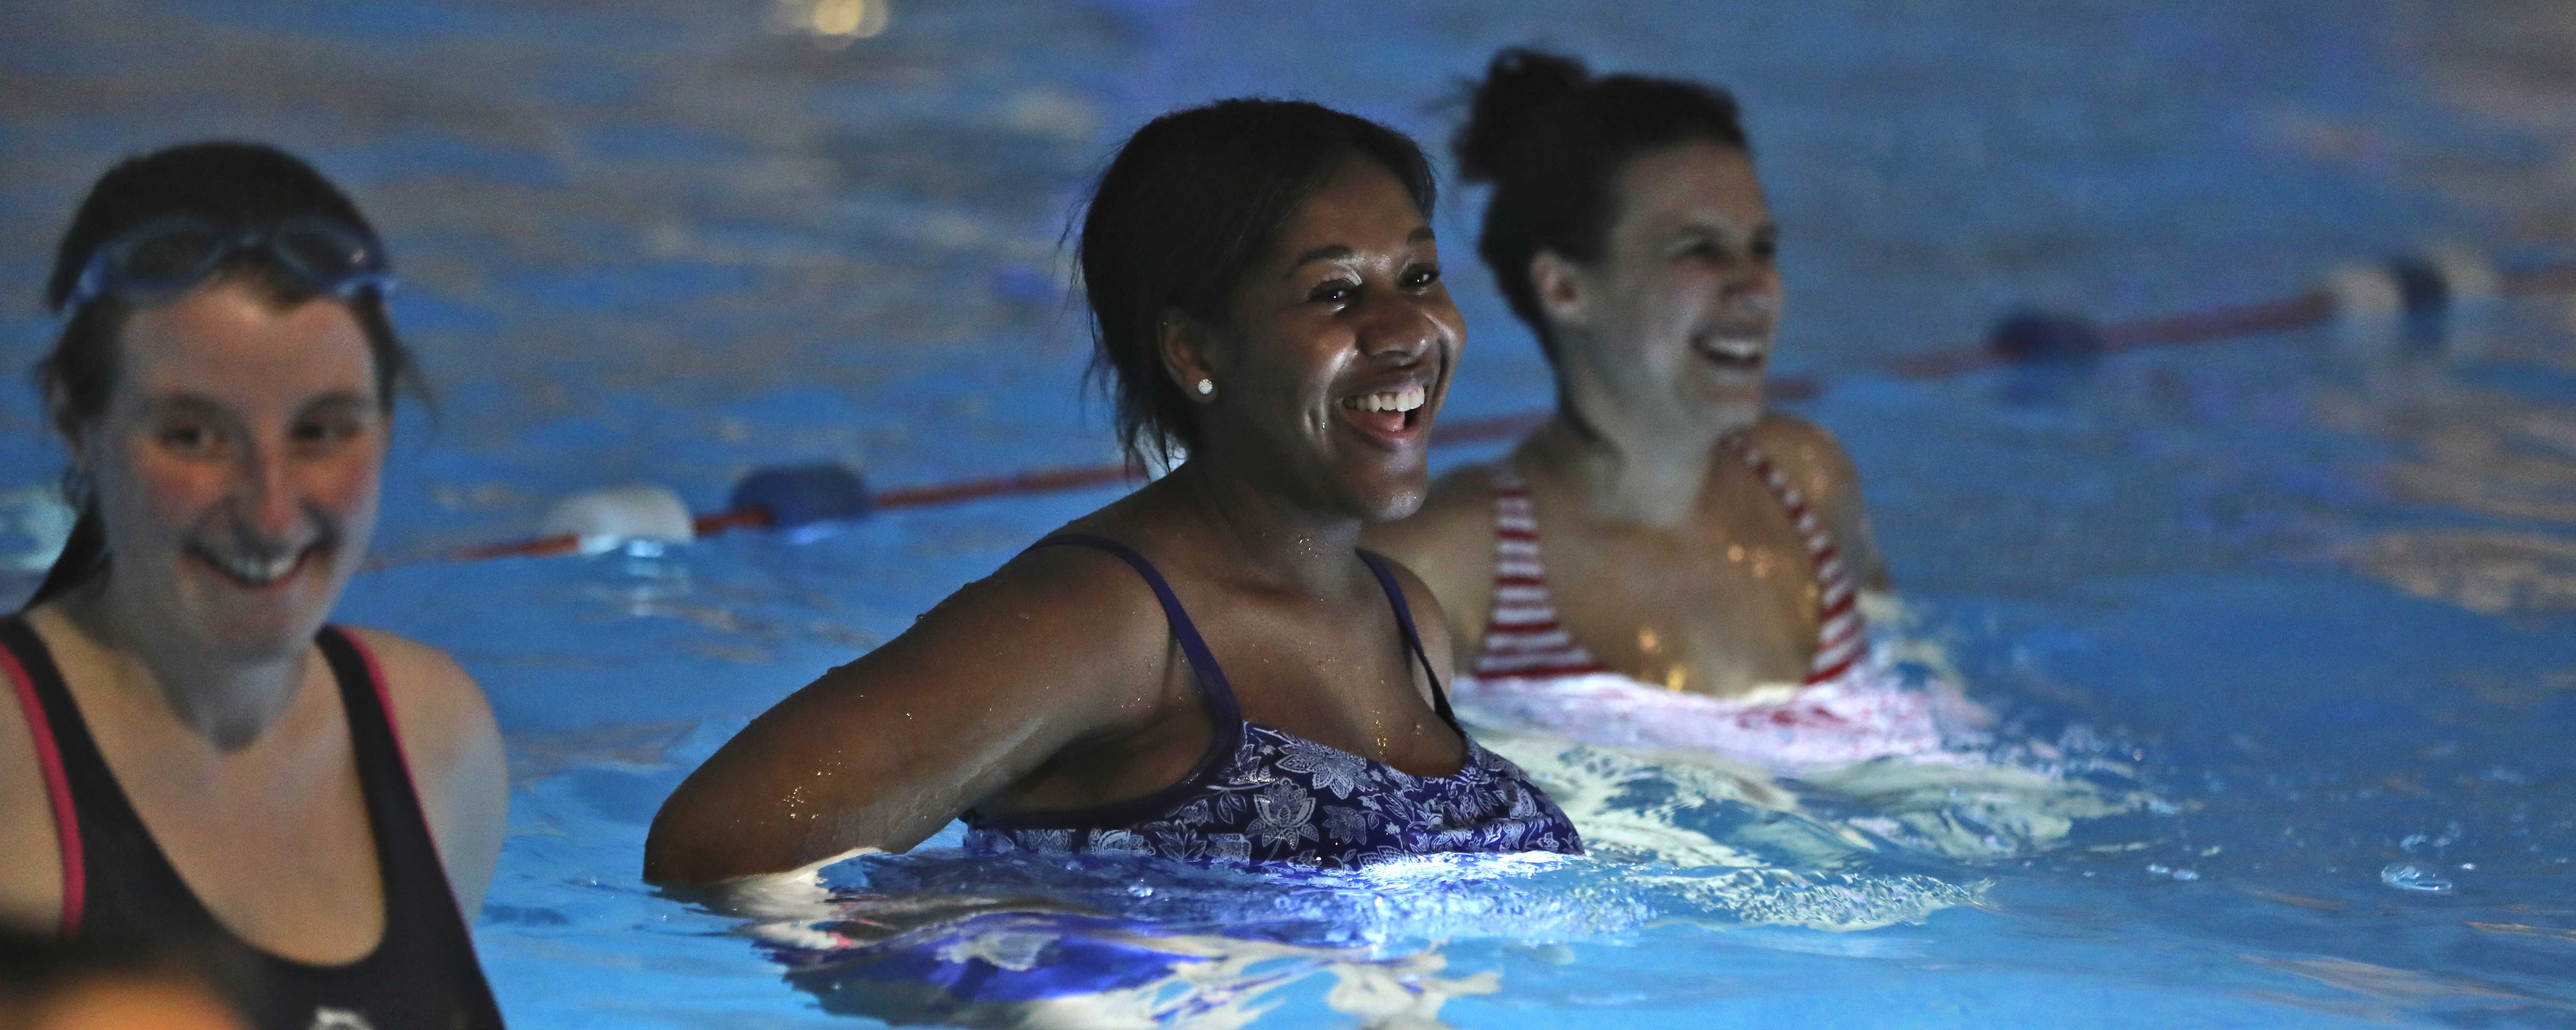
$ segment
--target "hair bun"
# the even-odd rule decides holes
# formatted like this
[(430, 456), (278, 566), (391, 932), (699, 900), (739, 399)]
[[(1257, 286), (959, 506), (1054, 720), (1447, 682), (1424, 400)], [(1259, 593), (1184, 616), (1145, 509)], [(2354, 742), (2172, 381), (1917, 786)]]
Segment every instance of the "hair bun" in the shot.
[(1456, 134), (1451, 144), (1461, 177), (1469, 181), (1491, 181), (1510, 161), (1513, 148), (1540, 110), (1592, 83), (1590, 71), (1577, 59), (1533, 49), (1514, 47), (1499, 51), (1489, 65), (1483, 81), (1471, 84), (1471, 116)]

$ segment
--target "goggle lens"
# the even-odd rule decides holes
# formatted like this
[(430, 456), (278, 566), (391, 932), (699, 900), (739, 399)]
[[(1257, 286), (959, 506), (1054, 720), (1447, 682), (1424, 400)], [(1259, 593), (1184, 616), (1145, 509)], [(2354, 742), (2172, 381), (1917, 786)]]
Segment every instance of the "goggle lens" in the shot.
[(280, 226), (269, 236), (269, 250), (295, 271), (321, 283), (335, 283), (350, 276), (379, 268), (372, 243), (319, 225)]
[(115, 269), (116, 277), (131, 286), (155, 291), (191, 284), (206, 273), (226, 249), (223, 237), (211, 229), (178, 228), (137, 240), (123, 251)]
[(344, 299), (366, 288), (389, 289), (393, 280), (380, 248), (369, 235), (334, 221), (311, 217), (290, 218), (267, 228), (229, 231), (192, 216), (179, 216), (141, 226), (97, 250), (64, 307), (65, 317), (91, 301), (113, 292), (147, 304), (161, 301), (193, 287), (227, 259), (244, 251), (263, 253), (284, 270)]

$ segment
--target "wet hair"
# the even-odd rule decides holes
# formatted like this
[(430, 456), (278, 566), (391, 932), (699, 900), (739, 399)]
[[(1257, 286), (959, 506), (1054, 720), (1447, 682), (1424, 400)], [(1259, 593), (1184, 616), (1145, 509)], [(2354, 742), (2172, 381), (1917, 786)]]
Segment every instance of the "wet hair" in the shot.
[(1735, 100), (1722, 89), (1680, 80), (1624, 75), (1596, 78), (1576, 59), (1525, 48), (1507, 48), (1495, 54), (1482, 81), (1469, 84), (1471, 116), (1451, 141), (1462, 179), (1492, 184), (1478, 248), (1515, 314), (1534, 330), (1551, 364), (1556, 348), (1528, 270), (1535, 255), (1549, 250), (1576, 262), (1591, 263), (1601, 256), (1618, 213), (1617, 178), (1632, 160), (1650, 152), (1697, 139), (1749, 153)]
[(1113, 397), (1115, 429), (1132, 464), (1151, 454), (1168, 462), (1176, 448), (1193, 448), (1200, 442), (1191, 403), (1162, 363), (1159, 327), (1174, 312), (1211, 324), (1224, 324), (1236, 288), (1300, 206), (1351, 156), (1367, 157), (1391, 172), (1426, 218), (1436, 203), (1436, 181), (1420, 148), (1409, 137), (1375, 122), (1308, 102), (1234, 98), (1160, 116), (1137, 131), (1116, 154), (1092, 193), (1081, 223), (1078, 249), (1083, 286), (1090, 305), (1095, 348), (1090, 377)]
[[(53, 349), (35, 366), (34, 377), (55, 428), (69, 438), (101, 416), (109, 401), (120, 371), (120, 336), (134, 308), (111, 292), (69, 311), (64, 310), (86, 265), (99, 248), (127, 229), (164, 216), (193, 215), (230, 230), (263, 227), (290, 216), (316, 215), (338, 220), (371, 236), (374, 232), (352, 202), (310, 165), (278, 149), (260, 144), (218, 141), (175, 146), (121, 162), (100, 178), (76, 213), (61, 242), (45, 293), (47, 307), (65, 318)], [(55, 598), (104, 569), (107, 562), (105, 531), (94, 499), (76, 475), (66, 474), (66, 497), (79, 513), (63, 550), (25, 607)], [(348, 301), (372, 353), (378, 400), (389, 411), (400, 389), (420, 390), (415, 362), (394, 332), (377, 291), (365, 289)], [(230, 255), (204, 282), (243, 285), (278, 308), (290, 308), (321, 295), (314, 286), (256, 251)]]

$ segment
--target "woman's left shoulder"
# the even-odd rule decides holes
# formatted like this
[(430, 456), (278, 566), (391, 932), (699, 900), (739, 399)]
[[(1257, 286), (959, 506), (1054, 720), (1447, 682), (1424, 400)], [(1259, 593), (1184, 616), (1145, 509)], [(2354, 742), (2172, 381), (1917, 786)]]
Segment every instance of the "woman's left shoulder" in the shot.
[(1774, 412), (1768, 413), (1747, 431), (1748, 435), (1796, 485), (1811, 492), (1826, 491), (1851, 484), (1858, 472), (1837, 438), (1822, 425), (1794, 415)]
[(489, 701), (476, 681), (442, 650), (392, 633), (363, 627), (342, 626), (374, 660), (419, 800), (450, 874), (451, 885), (469, 916), (477, 906), (499, 845), (506, 813), (508, 777), (502, 739)]
[[(1796, 415), (1775, 411), (1764, 414), (1748, 431), (1752, 439), (1766, 450), (1776, 452), (1821, 449), (1837, 456), (1841, 455), (1841, 445), (1833, 433), (1820, 424)], [(1792, 455), (1780, 454), (1784, 458)]]
[(415, 764), (432, 765), (429, 754), (461, 747), (468, 749), (486, 739), (498, 747), (498, 729), (491, 707), (478, 683), (442, 650), (390, 632), (363, 627), (342, 626), (371, 655), (394, 710), (393, 717)]

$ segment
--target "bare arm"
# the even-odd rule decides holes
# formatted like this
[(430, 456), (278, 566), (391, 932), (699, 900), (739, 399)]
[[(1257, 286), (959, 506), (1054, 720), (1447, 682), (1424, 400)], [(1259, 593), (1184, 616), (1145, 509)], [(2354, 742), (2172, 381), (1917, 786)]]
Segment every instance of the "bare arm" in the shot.
[(1079, 549), (1057, 547), (1021, 556), (992, 577), (963, 588), (880, 649), (829, 672), (756, 719), (683, 782), (657, 814), (646, 843), (645, 877), (656, 882), (703, 883), (796, 869), (855, 849), (908, 850), (986, 796), (1025, 777), (1069, 746), (1097, 735), (1122, 731), (1155, 714), (1169, 652), (1169, 631), (1150, 591), (1116, 559)]
[(1818, 424), (1792, 416), (1774, 413), (1765, 417), (1756, 430), (1757, 440), (1774, 457), (1790, 480), (1809, 500), (1810, 506), (1826, 524), (1861, 589), (1883, 591), (1891, 588), (1889, 575), (1870, 528), (1856, 467), (1831, 433)]
[(1436, 599), (1437, 605), (1415, 604), (1426, 647), (1439, 660), (1470, 667), (1478, 656), (1492, 603), (1496, 561), (1491, 480), (1483, 466), (1466, 466), (1442, 476), (1423, 506), (1411, 518), (1366, 528), (1361, 545), (1388, 556), (1409, 571), (1407, 597), (1417, 599), (1423, 589)]
[(479, 685), (444, 653), (435, 648), (382, 631), (356, 629), (383, 672), (411, 774), (456, 902), (470, 923), (474, 919), (489, 888), (506, 830), (508, 783), (503, 744), (493, 713)]

